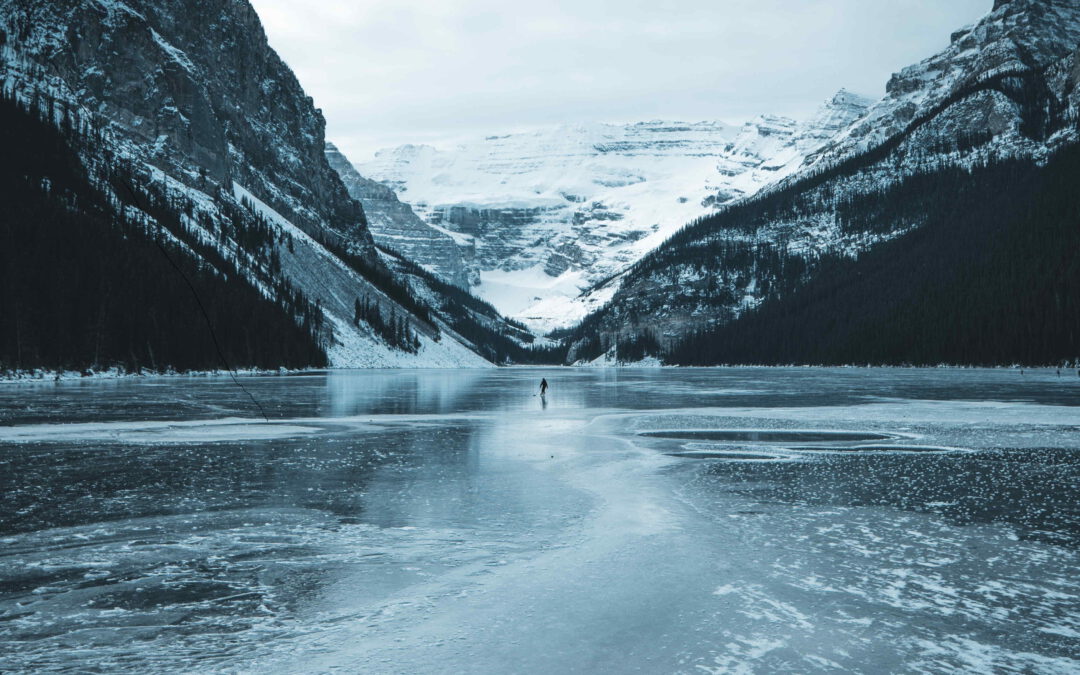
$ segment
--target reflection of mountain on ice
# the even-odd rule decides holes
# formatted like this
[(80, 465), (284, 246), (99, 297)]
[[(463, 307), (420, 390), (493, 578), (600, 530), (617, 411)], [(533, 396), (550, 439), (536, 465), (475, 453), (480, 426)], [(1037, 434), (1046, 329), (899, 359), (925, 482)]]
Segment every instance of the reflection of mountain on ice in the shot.
[(624, 125), (601, 124), (569, 126), (483, 138), (448, 151), (413, 144), (379, 152), (372, 161), (357, 165), (360, 173), (389, 186), (428, 223), (465, 237), (458, 242), (473, 248), (481, 282), (476, 291), (504, 312), (542, 329), (571, 323), (608, 296), (602, 291), (589, 298), (578, 298), (581, 291), (623, 270), (686, 223), (731, 201), (753, 193), (797, 170), (806, 156), (863, 113), (870, 102), (842, 90), (805, 124), (768, 114), (738, 127), (720, 122), (683, 123), (655, 121)]

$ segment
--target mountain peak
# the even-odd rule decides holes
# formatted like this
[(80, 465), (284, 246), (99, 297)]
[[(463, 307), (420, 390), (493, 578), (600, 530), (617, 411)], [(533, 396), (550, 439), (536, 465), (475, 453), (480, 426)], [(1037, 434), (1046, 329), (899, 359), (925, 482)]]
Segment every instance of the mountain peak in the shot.
[[(815, 162), (834, 162), (853, 153), (862, 152), (904, 132), (913, 121), (932, 114), (935, 109), (972, 84), (1009, 72), (1023, 73), (1042, 68), (1073, 53), (1080, 38), (1080, 3), (1075, 0), (996, 0), (993, 11), (974, 24), (953, 32), (948, 46), (938, 53), (900, 70), (887, 81), (885, 97), (870, 106), (862, 119), (838, 137), (824, 152), (814, 158)], [(1009, 117), (1010, 113), (1002, 107), (999, 114)]]
[(874, 103), (873, 99), (854, 92), (849, 91), (845, 88), (842, 88), (829, 100), (828, 105), (835, 106), (853, 106), (867, 108)]
[(995, 0), (991, 11), (991, 15), (1004, 9), (1003, 14), (1019, 14), (1033, 12), (1040, 13), (1056, 5), (1069, 9), (1076, 9), (1076, 3), (1072, 0)]

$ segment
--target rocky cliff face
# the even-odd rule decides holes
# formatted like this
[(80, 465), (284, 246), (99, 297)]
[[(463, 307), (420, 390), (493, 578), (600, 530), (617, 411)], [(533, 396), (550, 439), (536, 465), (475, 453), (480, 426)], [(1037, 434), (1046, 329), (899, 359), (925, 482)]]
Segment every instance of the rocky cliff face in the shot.
[(763, 116), (739, 127), (717, 122), (684, 123), (655, 121), (626, 125), (584, 125), (489, 137), (444, 152), (428, 146), (405, 146), (380, 152), (373, 161), (359, 165), (360, 172), (396, 190), (426, 222), (467, 237), (475, 247), (480, 276), (479, 294), (508, 314), (541, 329), (569, 324), (597, 305), (605, 296), (582, 296), (582, 291), (615, 275), (653, 249), (683, 225), (727, 203), (746, 197), (798, 169), (803, 159), (839, 128), (861, 115), (869, 102), (842, 91), (805, 124), (777, 116)]
[[(892, 76), (886, 96), (852, 123), (830, 125), (835, 136), (821, 142), (817, 151), (808, 152), (789, 176), (682, 233), (619, 278), (619, 287), (600, 289), (612, 296), (611, 304), (589, 320), (605, 334), (628, 334), (642, 329), (642, 316), (668, 342), (702, 327), (730, 321), (761, 302), (812, 277), (823, 259), (855, 258), (878, 245), (920, 228), (928, 215), (917, 182), (948, 171), (1013, 158), (1043, 160), (1056, 149), (1078, 141), (1077, 45), (1080, 40), (1080, 5), (1070, 0), (1014, 0), (1000, 3), (976, 25), (958, 30), (946, 50)], [(892, 204), (887, 211), (873, 207), (876, 198)]]
[(1023, 98), (1038, 94), (1002, 91), (1001, 82), (1007, 87), (1010, 79), (1044, 69), (1066, 58), (1080, 43), (1080, 8), (1074, 0), (1014, 0), (995, 2), (993, 11), (974, 25), (959, 29), (951, 35), (951, 44), (941, 52), (894, 74), (887, 84), (885, 98), (873, 105), (859, 122), (843, 130), (807, 162), (808, 167), (819, 167), (842, 161), (845, 157), (872, 149), (893, 138), (923, 131), (912, 147), (933, 151), (929, 136), (953, 137), (959, 134), (993, 136), (995, 150), (1025, 153), (1036, 151), (1048, 141), (1045, 133), (1024, 127), (1020, 108)]
[(405, 257), (453, 284), (466, 289), (479, 283), (479, 270), (470, 262), (476, 255), (470, 238), (445, 231), (428, 224), (418, 217), (409, 205), (400, 201), (392, 188), (362, 176), (342, 153), (331, 143), (326, 143), (326, 156), (331, 167), (338, 173), (350, 196), (363, 206), (369, 228), (377, 244), (401, 253)]
[[(117, 208), (132, 209), (153, 236), (171, 236), (134, 193), (157, 194), (179, 213), (186, 234), (214, 251), (204, 259), (209, 268), (220, 256), (263, 296), (297, 291), (322, 313), (329, 362), (336, 366), (481, 366), (489, 363), (439, 318), (431, 318), (390, 275), (374, 245), (362, 207), (350, 195), (325, 156), (324, 119), (288, 68), (269, 46), (255, 11), (243, 0), (0, 0), (0, 73), (5, 89), (25, 101), (42, 102), (60, 118), (91, 130), (95, 143), (78, 149), (91, 175), (107, 174), (110, 166), (120, 165), (135, 184), (130, 191), (104, 182), (100, 189), (112, 191)], [(361, 297), (384, 314), (408, 321), (417, 338), (408, 343), (379, 331), (377, 323), (354, 321), (356, 303)], [(135, 311), (161, 311), (165, 308), (131, 308)]]
[(61, 99), (72, 101), (112, 123), (114, 134), (129, 151), (188, 185), (240, 183), (315, 237), (333, 236), (364, 255), (374, 256), (362, 209), (351, 199), (323, 156), (324, 120), (289, 69), (269, 46), (255, 10), (244, 0), (2, 0), (0, 14), (6, 41), (6, 78), (9, 87), (44, 87)]

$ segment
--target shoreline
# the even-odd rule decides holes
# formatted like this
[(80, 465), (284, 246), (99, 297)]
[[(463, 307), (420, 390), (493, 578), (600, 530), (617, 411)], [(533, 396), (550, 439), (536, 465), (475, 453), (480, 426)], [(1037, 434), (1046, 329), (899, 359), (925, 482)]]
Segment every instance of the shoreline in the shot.
[[(38, 369), (0, 374), (0, 385), (116, 381), (148, 378), (184, 378), (292, 376), (354, 370), (381, 371), (436, 370), (474, 370), (470, 368), (378, 368), (328, 367), (324, 368), (276, 369), (242, 369), (231, 371), (222, 369), (179, 372), (175, 371), (148, 371), (134, 373), (115, 368), (99, 371), (58, 371)], [(536, 369), (588, 370), (611, 369), (639, 370), (666, 369), (704, 370), (713, 369), (737, 370), (774, 369), (802, 370), (823, 369), (869, 370), (874, 369), (919, 370), (987, 370), (1058, 371), (1058, 366), (1003, 365), (989, 366), (942, 364), (932, 366), (892, 365), (751, 365), (681, 366), (631, 363), (603, 365), (589, 363), (572, 365), (552, 364), (515, 364), (497, 367), (508, 369)], [(1060, 368), (1062, 377), (1068, 376), (1078, 367), (1070, 365)]]
[(74, 370), (60, 371), (39, 369), (8, 372), (0, 375), (0, 384), (47, 383), (62, 383), (87, 381), (129, 380), (143, 378), (193, 378), (227, 376), (246, 377), (279, 375), (281, 376), (322, 372), (327, 368), (293, 369), (282, 368), (276, 369), (240, 369), (233, 371), (222, 369), (178, 372), (174, 370), (158, 371), (145, 370), (141, 372), (129, 372), (116, 367), (100, 371), (80, 371)]

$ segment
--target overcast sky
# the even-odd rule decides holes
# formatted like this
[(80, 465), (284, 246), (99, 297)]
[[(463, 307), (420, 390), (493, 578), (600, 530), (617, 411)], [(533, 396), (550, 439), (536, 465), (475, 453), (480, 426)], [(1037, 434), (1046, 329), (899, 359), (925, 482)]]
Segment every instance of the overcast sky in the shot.
[(804, 117), (841, 87), (878, 98), (890, 74), (943, 48), (953, 30), (976, 20), (991, 9), (990, 0), (317, 0), (252, 0), (264, 23), (271, 44), (287, 62), (328, 120), (327, 135), (355, 162), (367, 161), (377, 149), (408, 143), (448, 144), (460, 139), (561, 123), (642, 121), (651, 119), (744, 121), (761, 112)]

